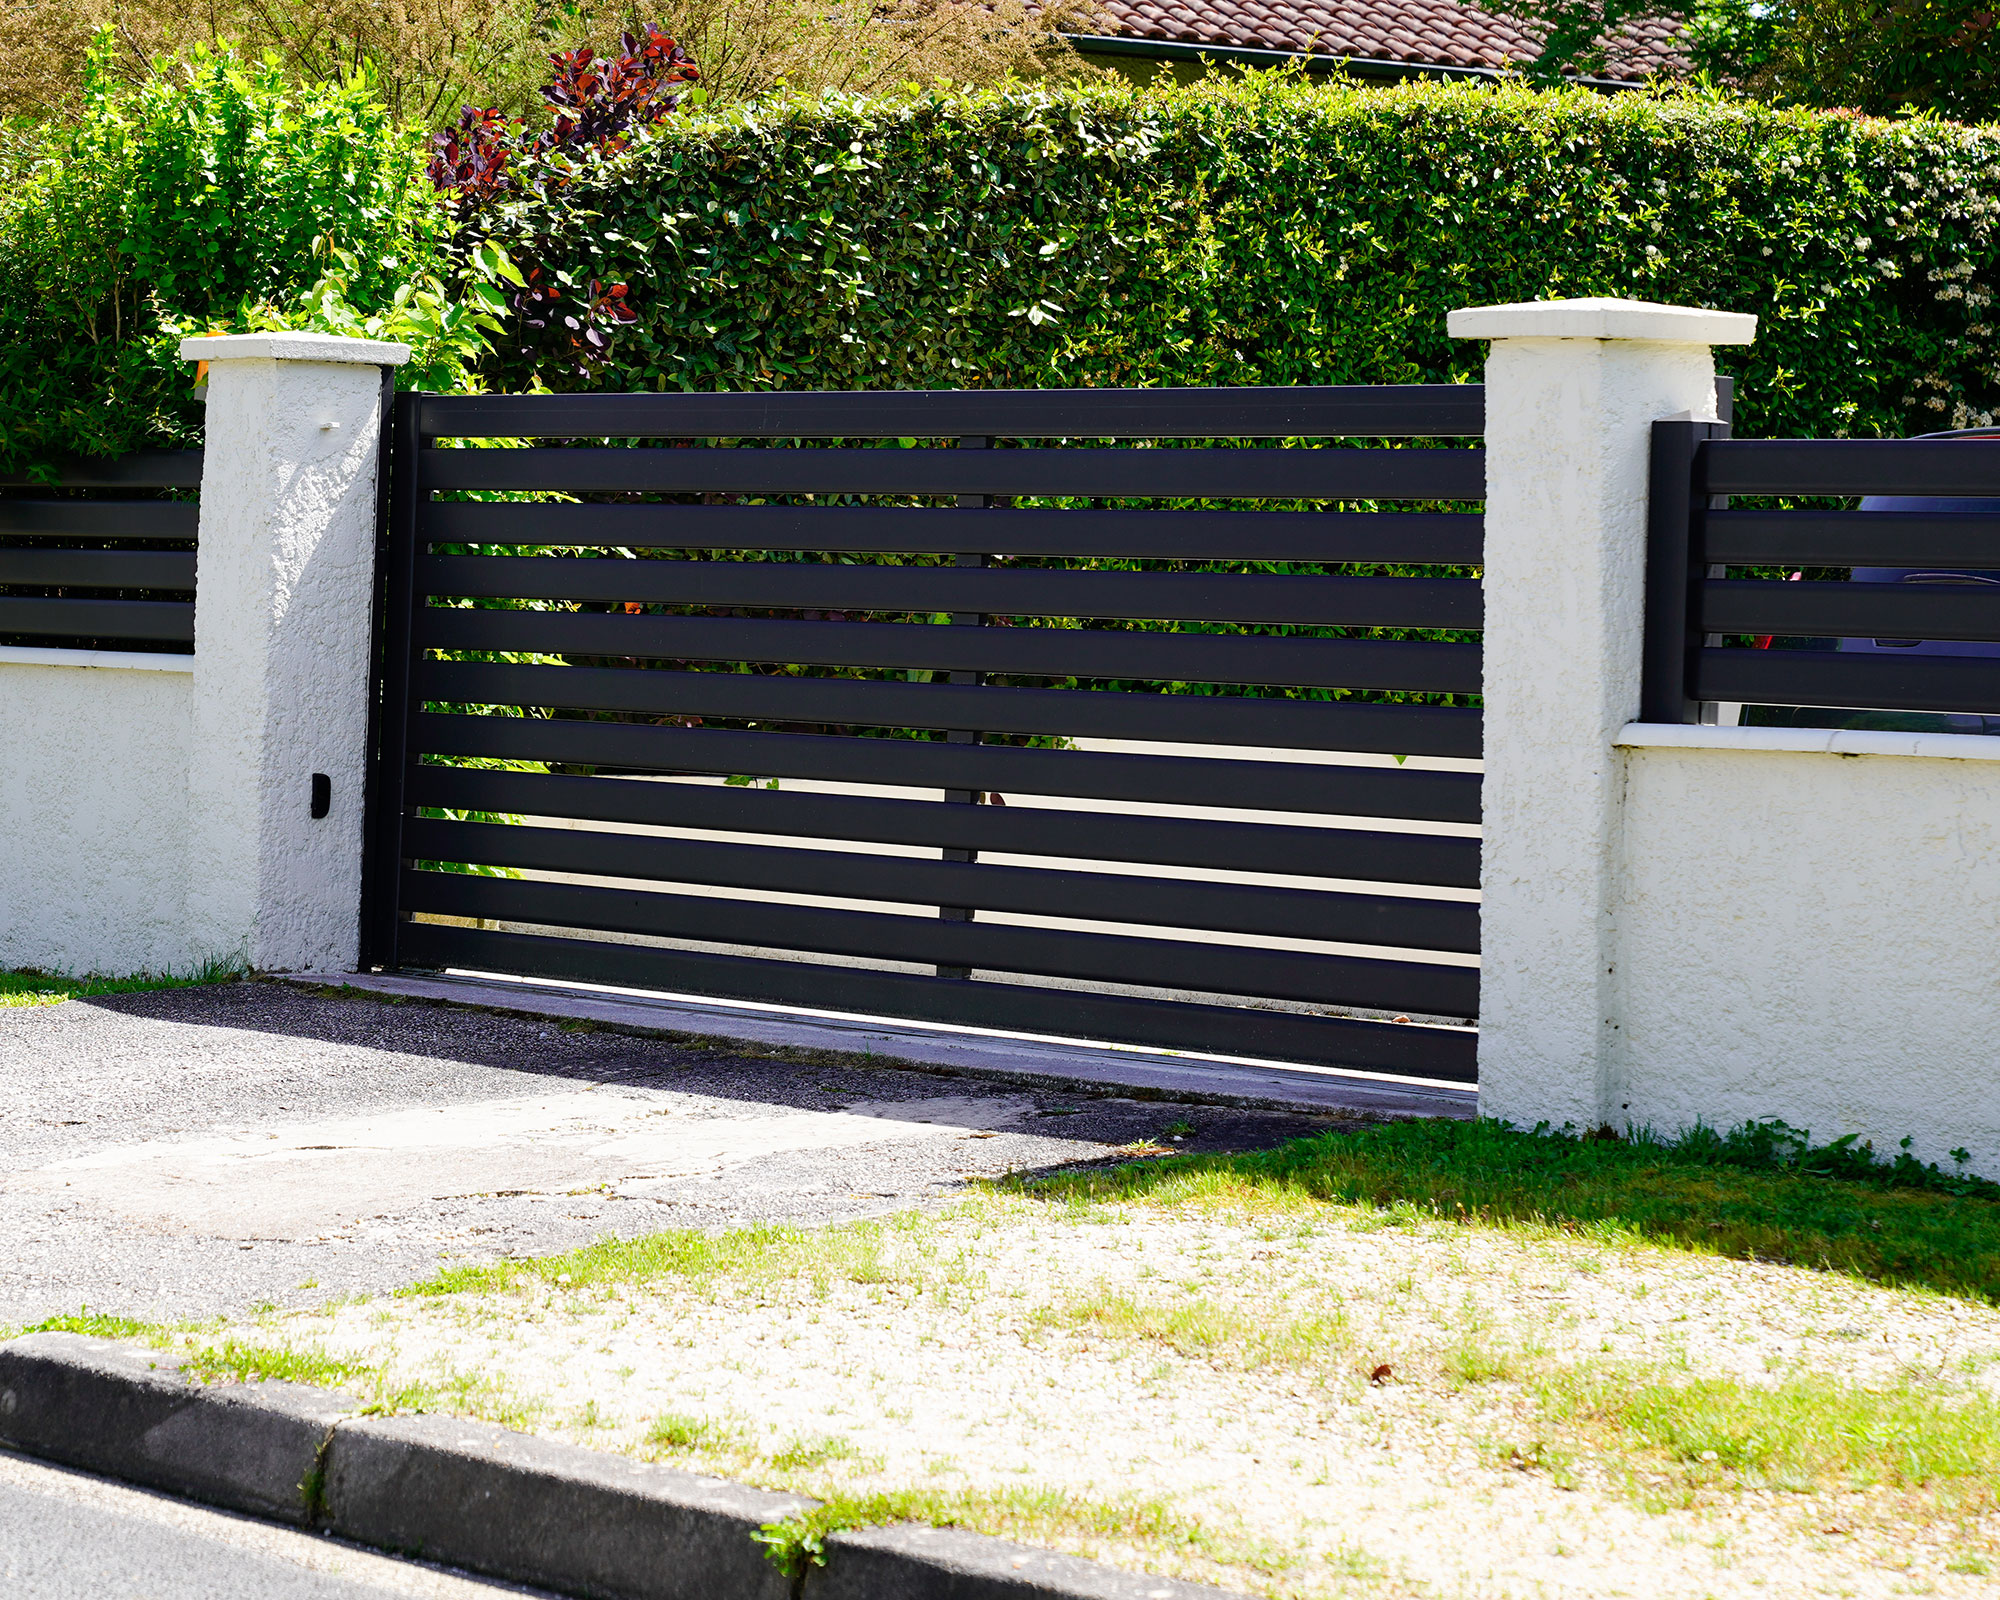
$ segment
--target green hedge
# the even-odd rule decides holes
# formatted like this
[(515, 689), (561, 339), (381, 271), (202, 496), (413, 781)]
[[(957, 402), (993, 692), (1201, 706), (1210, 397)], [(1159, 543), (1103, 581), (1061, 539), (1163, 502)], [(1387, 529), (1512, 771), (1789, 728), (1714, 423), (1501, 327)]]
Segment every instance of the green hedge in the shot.
[(714, 388), (1419, 382), (1476, 377), (1481, 350), (1446, 338), (1445, 312), (1463, 305), (1599, 293), (1757, 312), (1758, 343), (1720, 358), (1741, 379), (1740, 428), (1762, 434), (1898, 434), (1983, 418), (2000, 402), (1990, 310), (2000, 130), (1676, 99), (1447, 84), (1368, 88), (1254, 77), (1175, 87), (916, 95), (895, 103), (799, 99), (704, 122), (685, 122), (540, 200), (485, 219), (503, 241), (556, 240), (555, 263), (578, 277), (629, 282), (642, 320), (620, 334), (608, 370), (589, 380), (516, 357), (491, 363), (494, 387)]

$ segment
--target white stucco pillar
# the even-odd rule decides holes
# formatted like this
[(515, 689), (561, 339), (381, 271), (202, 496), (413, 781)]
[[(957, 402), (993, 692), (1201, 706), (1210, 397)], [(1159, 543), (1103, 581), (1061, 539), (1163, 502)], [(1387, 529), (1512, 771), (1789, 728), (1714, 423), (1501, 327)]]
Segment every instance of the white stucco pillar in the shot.
[[(208, 363), (207, 419), (198, 542), (191, 762), (188, 911), (193, 947), (207, 955), (241, 959), (257, 970), (350, 970), (357, 958), (371, 631), (384, 370), (408, 360), (407, 345), (307, 333), (268, 333), (187, 339), (182, 358)], [(325, 779), (326, 816), (314, 818), (315, 774)]]
[(1607, 1121), (1617, 1020), (1613, 1013), (1612, 888), (1617, 867), (1623, 764), (1614, 740), (1639, 711), (1651, 422), (1665, 417), (1717, 418), (1711, 346), (1751, 342), (1755, 317), (1605, 298), (1458, 309), (1447, 318), (1451, 336), (1491, 341), (1486, 367), (1487, 468), (1484, 667), (1485, 745), (1480, 1086), (1481, 1112), (1529, 1127), (1541, 1121), (1587, 1128)]

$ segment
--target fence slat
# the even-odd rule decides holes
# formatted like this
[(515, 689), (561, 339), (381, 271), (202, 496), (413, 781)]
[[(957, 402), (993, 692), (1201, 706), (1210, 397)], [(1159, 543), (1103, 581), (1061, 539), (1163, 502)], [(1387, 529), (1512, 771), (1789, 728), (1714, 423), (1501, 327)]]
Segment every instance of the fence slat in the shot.
[(970, 435), (1003, 438), (1353, 438), (1478, 436), (1484, 433), (1484, 387), (1475, 385), (1403, 385), (1063, 390), (821, 391), (720, 394), (645, 394), (425, 397), (418, 428), (431, 437), (796, 438), (953, 438)]
[(797, 950), (852, 957), (945, 965), (1146, 986), (1469, 1017), (1477, 1013), (1477, 970), (1469, 967), (1028, 927), (978, 921), (948, 922), (917, 916), (826, 909), (697, 896), (421, 871), (403, 873), (405, 910), (549, 926)]
[(422, 649), (493, 651), (612, 658), (762, 662), (920, 670), (965, 670), (1037, 677), (1162, 682), (1270, 685), (1471, 694), (1480, 691), (1480, 645), (1414, 641), (1337, 640), (1085, 629), (964, 628), (914, 624), (796, 622), (777, 620), (579, 614), (433, 607), (419, 608), (415, 620), (416, 645)]
[(2000, 517), (1985, 514), (1836, 511), (1706, 511), (1709, 559), (1734, 566), (1884, 566), (2000, 569)]
[(431, 596), (559, 599), (588, 602), (887, 612), (970, 612), (988, 615), (1229, 622), (1286, 625), (1478, 629), (1481, 625), (1480, 585), (1473, 580), (1163, 573), (545, 557), (443, 556), (421, 562), (418, 581)]
[[(1088, 510), (984, 508), (978, 512), (977, 544), (988, 555), (1336, 563), (1370, 562), (1478, 566), (1483, 546), (1483, 515), (1469, 512), (1327, 512)], [(605, 545), (636, 549), (772, 550), (954, 554), (969, 542), (963, 513), (955, 508), (816, 506), (466, 502), (429, 502), (421, 510), (426, 541), (478, 544), (573, 546)]]
[(169, 602), (0, 596), (0, 634), (22, 634), (66, 638), (70, 637), (192, 643), (194, 636), (194, 605), (190, 602)]
[(1407, 1026), (1262, 1008), (1221, 1006), (994, 982), (945, 980), (927, 976), (410, 922), (403, 930), (402, 949), (411, 965), (464, 968), (747, 999), (852, 1013), (920, 1018), (969, 1026), (1016, 1029), (1242, 1057), (1324, 1063), (1450, 1082), (1476, 1082), (1476, 1034), (1473, 1029)]
[(2000, 585), (1803, 582), (1713, 580), (1701, 585), (1701, 625), (1713, 632), (1762, 635), (1955, 640), (2000, 640)]
[(1477, 838), (1262, 822), (1224, 821), (1013, 805), (950, 806), (935, 802), (642, 779), (537, 773), (424, 764), (408, 770), (408, 797), (412, 806), (813, 839), (831, 839), (1036, 856), (1465, 888), (1480, 886), (1480, 847)]
[(406, 826), (405, 846), (413, 858), (562, 873), (982, 910), (1474, 954), (1478, 952), (1478, 909), (1468, 903), (1403, 896), (1228, 884), (1056, 869), (925, 860), (861, 853), (644, 836), (603, 831), (419, 819)]
[(1700, 698), (1751, 704), (1915, 710), (2000, 712), (2000, 659), (1989, 658), (1783, 650), (1711, 649), (1700, 651), (1696, 671), (1696, 691)]
[(195, 555), (190, 552), (112, 551), (0, 547), (0, 585), (26, 585), (150, 589), (192, 591), (195, 581)]
[(1476, 774), (1035, 749), (1003, 746), (654, 726), (641, 724), (425, 713), (413, 719), (412, 752), (616, 767), (626, 770), (801, 778), (944, 789), (959, 789), (1469, 823), (1479, 820), (1479, 779)]
[(2000, 442), (1992, 439), (1938, 440), (1834, 440), (1764, 439), (1716, 441), (1703, 446), (1699, 466), (1704, 494), (1828, 496), (1903, 495), (2000, 498)]
[(727, 672), (691, 672), (425, 660), (414, 666), (421, 698), (465, 704), (631, 712), (937, 730), (976, 725), (987, 731), (1478, 758), (1482, 713), (1460, 708), (1137, 692), (1027, 689)]
[(94, 539), (195, 540), (198, 530), (199, 508), (195, 502), (147, 500), (37, 500), (0, 498), (0, 534), (62, 536)]
[(52, 481), (23, 474), (0, 474), (0, 486), (38, 488), (197, 488), (201, 485), (204, 456), (200, 449), (171, 451), (140, 451), (116, 458), (80, 459), (63, 464)]
[(569, 492), (751, 493), (940, 496), (972, 494), (1126, 499), (1479, 500), (1485, 494), (1482, 450), (1226, 449), (819, 449), (529, 448), (519, 449), (430, 449), (423, 452), (423, 483), (430, 490), (563, 490)]

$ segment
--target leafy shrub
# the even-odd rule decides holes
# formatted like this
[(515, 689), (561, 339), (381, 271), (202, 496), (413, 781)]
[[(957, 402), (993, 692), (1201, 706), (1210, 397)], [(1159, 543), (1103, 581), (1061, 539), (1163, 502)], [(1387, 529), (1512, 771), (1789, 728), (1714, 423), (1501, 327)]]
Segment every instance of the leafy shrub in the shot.
[[(891, 101), (793, 97), (703, 120), (676, 121), (542, 201), (485, 218), (500, 239), (531, 236), (576, 278), (627, 283), (637, 315), (589, 386), (638, 389), (1415, 382), (1476, 377), (1482, 352), (1444, 333), (1453, 306), (1603, 293), (1753, 312), (1762, 318), (1756, 345), (1718, 356), (1739, 378), (1744, 432), (1894, 434), (1986, 416), (2000, 400), (1991, 315), (2000, 130), (1785, 110), (1728, 102), (1416, 82), (1387, 89), (1254, 78), (1192, 85), (915, 93)], [(491, 368), (494, 387), (582, 381), (515, 355)]]
[[(620, 152), (638, 134), (678, 109), (682, 90), (701, 76), (691, 56), (657, 24), (643, 24), (639, 32), (623, 34), (621, 53), (601, 58), (587, 45), (551, 57), (554, 75), (541, 92), (552, 118), (539, 133), (492, 108), (464, 108), (457, 126), (435, 137), (429, 175), (462, 223), (478, 226), (481, 210), (526, 201), (526, 215), (543, 215), (550, 194), (568, 184), (580, 168)], [(624, 283), (579, 282), (546, 263), (548, 243), (515, 231), (518, 266), (505, 296), (523, 356), (557, 351), (575, 375), (588, 377), (609, 349), (609, 329), (635, 320)]]
[(17, 468), (71, 454), (109, 454), (198, 441), (201, 410), (176, 346), (183, 333), (289, 326), (412, 340), (418, 348), (408, 382), (452, 388), (495, 324), (492, 284), (477, 281), (473, 298), (454, 298), (441, 281), (447, 274), (491, 278), (499, 259), (476, 244), (462, 265), (451, 253), (451, 218), (426, 181), (422, 133), (390, 118), (364, 72), (339, 85), (296, 89), (275, 63), (202, 50), (173, 76), (127, 90), (110, 81), (100, 40), (81, 115), (15, 155), (0, 202), (0, 467)]

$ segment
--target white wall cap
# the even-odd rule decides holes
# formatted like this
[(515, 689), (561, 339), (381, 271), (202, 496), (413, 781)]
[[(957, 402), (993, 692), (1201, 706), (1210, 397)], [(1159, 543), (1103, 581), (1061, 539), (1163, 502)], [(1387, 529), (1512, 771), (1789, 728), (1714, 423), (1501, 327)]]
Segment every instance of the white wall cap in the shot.
[(1497, 305), (1451, 310), (1447, 317), (1448, 334), (1454, 338), (1477, 339), (1524, 338), (1622, 340), (1711, 345), (1749, 344), (1755, 340), (1756, 315), (1601, 297)]
[(190, 674), (195, 670), (193, 654), (108, 651), (54, 647), (0, 646), (0, 666), (8, 665), (145, 671)]
[(179, 349), (181, 360), (207, 362), (247, 359), (306, 361), (324, 363), (400, 366), (409, 360), (411, 347), (402, 343), (362, 339), (318, 332), (269, 332), (208, 336), (189, 336), (182, 339)]
[(1875, 730), (1737, 727), (1698, 725), (1631, 723), (1622, 728), (1615, 743), (1624, 747), (1693, 749), (1745, 752), (1795, 752), (1848, 757), (1865, 756), (2000, 761), (2000, 736)]

